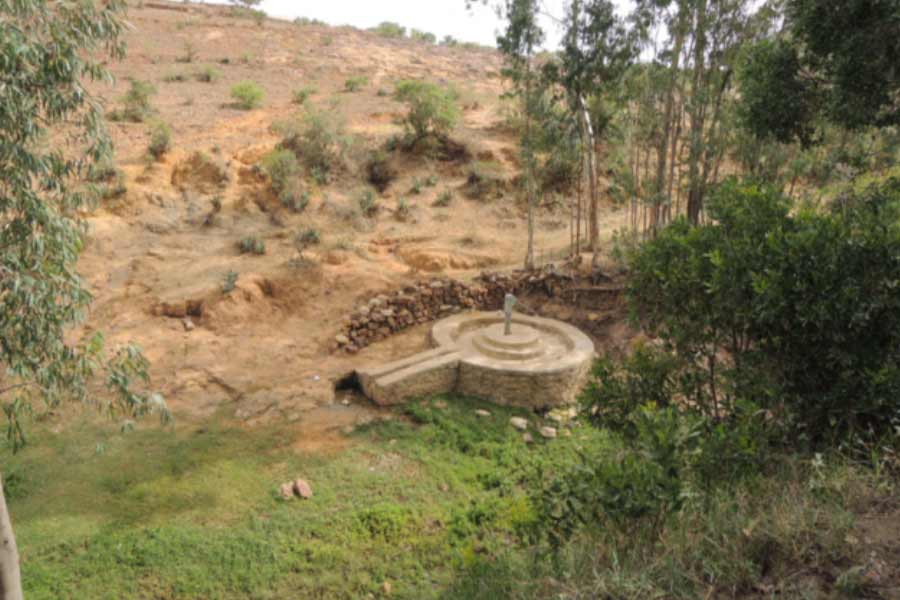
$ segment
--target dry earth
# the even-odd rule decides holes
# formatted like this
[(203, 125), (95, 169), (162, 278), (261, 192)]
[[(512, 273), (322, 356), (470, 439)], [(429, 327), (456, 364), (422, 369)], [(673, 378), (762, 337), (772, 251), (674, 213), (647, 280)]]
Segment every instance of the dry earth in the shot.
[[(454, 85), (462, 94), (463, 120), (451, 137), (466, 146), (471, 156), (497, 161), (505, 177), (516, 177), (516, 138), (502, 128), (500, 56), (491, 50), (440, 47), (406, 40), (389, 40), (353, 29), (235, 18), (223, 7), (147, 2), (130, 10), (127, 59), (110, 67), (118, 79), (114, 87), (96, 88), (110, 110), (118, 106), (131, 78), (149, 81), (159, 90), (152, 103), (173, 132), (172, 150), (160, 163), (147, 161), (148, 125), (111, 122), (118, 164), (126, 174), (126, 195), (106, 203), (89, 218), (93, 236), (79, 266), (96, 298), (86, 327), (103, 330), (111, 344), (135, 340), (152, 362), (152, 378), (180, 419), (202, 418), (222, 409), (250, 424), (275, 418), (297, 421), (300, 447), (315, 449), (340, 438), (340, 429), (377, 414), (364, 403), (346, 407), (336, 400), (333, 381), (356, 367), (394, 359), (424, 348), (424, 325), (371, 346), (354, 356), (333, 352), (333, 340), (345, 318), (362, 299), (428, 276), (471, 277), (486, 268), (501, 270), (520, 265), (527, 233), (523, 209), (513, 194), (486, 203), (468, 199), (459, 191), (465, 182), (464, 163), (398, 158), (399, 179), (379, 198), (383, 209), (369, 221), (345, 218), (366, 185), (361, 158), (402, 129), (393, 122), (404, 108), (382, 92), (401, 78), (421, 78)], [(280, 210), (254, 165), (278, 142), (269, 125), (297, 112), (291, 91), (313, 85), (312, 104), (340, 113), (356, 140), (353, 164), (328, 188), (314, 189), (309, 207), (299, 216)], [(537, 254), (544, 262), (568, 252), (568, 211), (559, 207), (543, 209), (538, 219)], [(261, 108), (244, 112), (230, 105), (229, 88), (243, 80), (257, 81), (267, 93)], [(298, 267), (294, 235), (312, 226), (321, 233), (322, 243), (304, 254), (310, 261)], [(268, 247), (265, 256), (240, 255), (236, 243), (247, 235), (260, 235)], [(184, 319), (161, 315), (160, 306), (203, 303), (202, 315)], [(191, 160), (196, 151), (212, 157), (228, 176), (224, 183)], [(191, 75), (207, 64), (215, 66), (223, 75), (214, 83), (197, 82)], [(416, 196), (408, 194), (413, 179), (437, 175), (439, 183)], [(359, 93), (344, 93), (346, 77), (365, 74), (371, 82)], [(401, 196), (414, 205), (411, 219), (401, 222), (393, 213)], [(445, 209), (431, 206), (438, 192), (451, 189), (455, 200)], [(224, 296), (220, 288), (228, 271), (239, 273), (236, 290)], [(617, 226), (621, 214), (605, 208), (604, 235)], [(222, 211), (205, 225), (215, 195), (222, 199)], [(189, 44), (197, 53), (191, 63), (179, 62)], [(171, 74), (186, 74), (187, 81), (166, 81)]]

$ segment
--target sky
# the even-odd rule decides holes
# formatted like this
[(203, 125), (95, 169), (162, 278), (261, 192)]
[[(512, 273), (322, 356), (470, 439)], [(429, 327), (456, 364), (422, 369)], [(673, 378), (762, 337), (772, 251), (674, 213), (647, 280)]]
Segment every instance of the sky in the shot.
[[(271, 16), (285, 18), (305, 17), (318, 19), (333, 25), (350, 25), (363, 29), (372, 27), (384, 21), (392, 21), (406, 27), (433, 33), (440, 39), (449, 35), (461, 41), (495, 46), (497, 33), (502, 29), (502, 23), (493, 10), (478, 3), (471, 10), (467, 10), (465, 0), (263, 0), (260, 8)], [(547, 36), (544, 46), (551, 50), (557, 46), (560, 36), (559, 28), (550, 18), (544, 17), (542, 23)], [(563, 16), (564, 0), (543, 0), (545, 11), (555, 16)], [(629, 4), (628, 0), (614, 0), (621, 8)]]

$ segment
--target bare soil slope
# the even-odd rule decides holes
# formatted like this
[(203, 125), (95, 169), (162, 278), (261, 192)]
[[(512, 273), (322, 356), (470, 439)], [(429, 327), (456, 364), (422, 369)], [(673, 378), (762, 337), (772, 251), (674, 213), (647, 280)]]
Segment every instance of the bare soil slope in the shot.
[[(330, 429), (367, 417), (362, 407), (320, 419), (308, 411), (334, 405), (333, 380), (357, 366), (397, 358), (424, 346), (424, 325), (351, 355), (333, 352), (334, 335), (361, 298), (428, 276), (470, 277), (486, 268), (502, 269), (520, 265), (527, 236), (523, 209), (513, 193), (489, 202), (470, 200), (463, 193), (467, 164), (401, 156), (395, 159), (400, 176), (378, 200), (382, 208), (375, 218), (360, 218), (354, 208), (366, 184), (362, 157), (402, 129), (394, 122), (404, 109), (387, 94), (396, 80), (415, 77), (453, 85), (461, 92), (464, 118), (452, 136), (473, 158), (497, 162), (505, 178), (516, 177), (516, 138), (502, 128), (500, 56), (489, 50), (441, 47), (405, 40), (387, 40), (359, 30), (237, 18), (223, 7), (148, 2), (130, 10), (127, 59), (111, 66), (118, 84), (95, 90), (113, 110), (133, 79), (150, 81), (159, 90), (153, 101), (158, 118), (172, 126), (172, 150), (159, 162), (147, 161), (148, 124), (110, 123), (127, 191), (121, 198), (108, 201), (90, 218), (92, 241), (79, 266), (96, 297), (87, 327), (103, 329), (112, 342), (138, 341), (152, 362), (152, 376), (179, 417), (203, 417), (224, 408), (249, 423), (273, 419), (328, 422)], [(257, 167), (260, 158), (279, 142), (270, 125), (299, 111), (291, 92), (305, 86), (315, 87), (310, 103), (340, 113), (354, 139), (352, 164), (329, 187), (313, 187), (310, 205), (299, 215), (280, 209)], [(567, 252), (569, 237), (566, 208), (541, 210), (536, 253), (546, 261)], [(255, 80), (267, 93), (261, 108), (245, 111), (234, 107), (228, 93), (235, 82)], [(299, 261), (293, 238), (310, 227), (318, 231), (322, 240)], [(267, 246), (265, 255), (240, 255), (237, 241), (249, 235), (260, 236)], [(343, 91), (346, 78), (359, 75), (368, 76), (369, 84), (356, 94)], [(211, 84), (197, 81), (193, 75), (208, 64), (222, 72)], [(410, 193), (414, 178), (439, 181), (416, 196)], [(236, 289), (225, 296), (221, 288), (228, 272), (238, 273)], [(401, 197), (412, 206), (410, 217), (401, 221), (394, 212)], [(446, 189), (455, 197), (448, 207), (433, 207), (433, 201)], [(613, 229), (619, 217), (610, 212), (606, 229)], [(197, 151), (208, 157), (212, 168), (196, 159)], [(213, 198), (221, 199), (221, 211), (212, 211)]]

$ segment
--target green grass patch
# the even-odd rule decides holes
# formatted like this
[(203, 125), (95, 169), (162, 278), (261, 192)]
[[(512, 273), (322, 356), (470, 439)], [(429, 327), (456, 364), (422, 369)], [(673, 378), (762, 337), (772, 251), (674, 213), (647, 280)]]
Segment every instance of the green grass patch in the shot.
[[(25, 590), (27, 598), (253, 598), (296, 597), (355, 598), (382, 594), (387, 581), (395, 598), (434, 598), (451, 585), (455, 575), (485, 553), (498, 553), (510, 546), (516, 529), (531, 518), (521, 480), (535, 465), (574, 460), (576, 447), (587, 445), (601, 451), (609, 444), (605, 436), (584, 426), (573, 437), (527, 445), (507, 420), (520, 412), (460, 399), (442, 399), (409, 406), (390, 420), (358, 428), (350, 449), (332, 456), (298, 454), (289, 447), (290, 434), (285, 427), (242, 429), (218, 421), (199, 427), (182, 424), (177, 431), (146, 428), (123, 436), (107, 425), (85, 421), (58, 435), (37, 428), (33, 445), (19, 455), (0, 454), (6, 476), (12, 473), (9, 500), (22, 553)], [(275, 494), (279, 484), (300, 475), (310, 481), (316, 494), (310, 501), (283, 501)], [(490, 418), (474, 415), (477, 407), (492, 411)]]

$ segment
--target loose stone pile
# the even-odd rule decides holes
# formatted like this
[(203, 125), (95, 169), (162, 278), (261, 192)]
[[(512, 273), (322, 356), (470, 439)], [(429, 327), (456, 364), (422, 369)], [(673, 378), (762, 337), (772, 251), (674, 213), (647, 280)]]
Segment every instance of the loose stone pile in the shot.
[(502, 307), (506, 293), (514, 293), (525, 283), (531, 283), (550, 274), (511, 274), (483, 273), (470, 284), (448, 278), (423, 281), (408, 286), (390, 295), (382, 294), (366, 300), (347, 318), (341, 331), (335, 338), (336, 349), (342, 349), (349, 353), (354, 353), (371, 344), (409, 327), (442, 318), (463, 310), (496, 310)]

